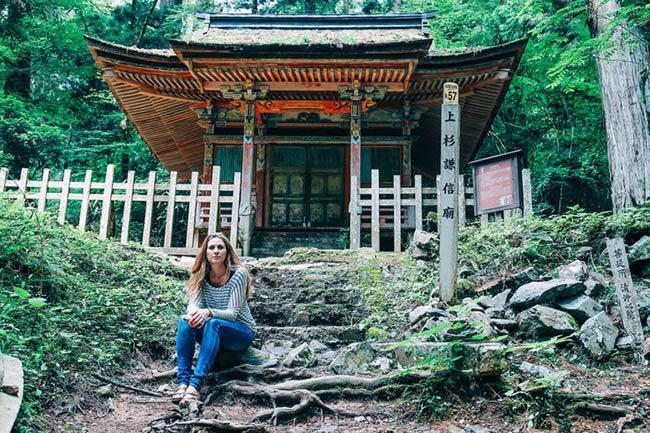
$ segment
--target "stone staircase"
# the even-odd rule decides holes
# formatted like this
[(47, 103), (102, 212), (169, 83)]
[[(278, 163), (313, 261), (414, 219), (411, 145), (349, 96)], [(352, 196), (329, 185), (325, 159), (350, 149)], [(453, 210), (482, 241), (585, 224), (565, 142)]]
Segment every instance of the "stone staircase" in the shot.
[(364, 307), (360, 292), (349, 285), (349, 264), (324, 261), (303, 264), (297, 263), (282, 264), (282, 261), (271, 259), (257, 261), (250, 264), (254, 290), (253, 298), (250, 303), (251, 310), (258, 326), (254, 345), (259, 348), (269, 341), (289, 341), (294, 345), (315, 340), (333, 348), (363, 340), (364, 332), (357, 326), (364, 316)]
[(251, 255), (255, 257), (276, 257), (281, 255), (293, 248), (302, 247), (314, 247), (324, 249), (336, 249), (340, 248), (339, 241), (341, 237), (340, 231), (336, 230), (306, 231), (298, 229), (292, 230), (270, 230), (256, 229), (251, 244)]

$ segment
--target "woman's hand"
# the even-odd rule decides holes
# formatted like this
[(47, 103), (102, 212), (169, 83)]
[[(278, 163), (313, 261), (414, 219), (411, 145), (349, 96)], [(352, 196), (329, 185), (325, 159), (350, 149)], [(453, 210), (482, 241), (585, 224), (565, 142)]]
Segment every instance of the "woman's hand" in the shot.
[(201, 328), (210, 317), (210, 311), (207, 309), (198, 309), (186, 315), (186, 320), (191, 327), (197, 328)]

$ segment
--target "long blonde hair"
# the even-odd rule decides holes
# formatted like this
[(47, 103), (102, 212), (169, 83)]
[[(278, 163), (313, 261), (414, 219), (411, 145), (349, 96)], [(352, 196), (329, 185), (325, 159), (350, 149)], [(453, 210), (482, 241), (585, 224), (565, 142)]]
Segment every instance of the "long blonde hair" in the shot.
[(246, 274), (246, 299), (251, 300), (251, 277), (246, 267), (242, 265), (237, 253), (232, 246), (227, 238), (221, 233), (208, 235), (203, 242), (200, 250), (191, 269), (192, 274), (188, 282), (186, 289), (186, 295), (190, 301), (197, 301), (200, 295), (202, 282), (208, 274), (210, 270), (210, 265), (208, 261), (206, 252), (208, 243), (214, 238), (218, 238), (222, 240), (226, 248), (226, 257), (224, 261), (226, 271), (226, 275), (230, 275), (232, 268), (236, 267), (243, 270)]

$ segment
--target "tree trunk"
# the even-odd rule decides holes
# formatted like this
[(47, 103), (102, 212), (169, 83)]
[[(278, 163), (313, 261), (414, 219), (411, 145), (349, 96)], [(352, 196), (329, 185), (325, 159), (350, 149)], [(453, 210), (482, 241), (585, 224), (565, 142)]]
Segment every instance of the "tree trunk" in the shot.
[[(605, 52), (598, 54), (598, 72), (603, 105), (611, 183), (611, 196), (614, 212), (618, 212), (624, 208), (639, 205), (650, 198), (650, 56), (648, 44), (644, 40), (640, 32), (630, 24), (624, 28), (620, 25), (615, 28), (608, 39), (614, 45)], [(593, 38), (598, 38), (607, 32), (620, 8), (620, 3), (616, 0), (590, 0), (591, 7), (590, 28)], [(635, 45), (628, 43), (624, 38), (624, 31), (635, 38)]]

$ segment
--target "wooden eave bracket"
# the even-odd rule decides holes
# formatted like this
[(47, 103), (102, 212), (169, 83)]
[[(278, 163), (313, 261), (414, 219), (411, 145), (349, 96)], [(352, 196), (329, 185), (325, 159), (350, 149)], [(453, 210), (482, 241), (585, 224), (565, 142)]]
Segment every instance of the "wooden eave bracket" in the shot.
[(192, 60), (187, 60), (186, 63), (189, 72), (192, 77), (194, 78), (198, 85), (201, 93), (203, 94), (204, 92), (204, 86), (203, 82), (194, 70), (194, 65)]

